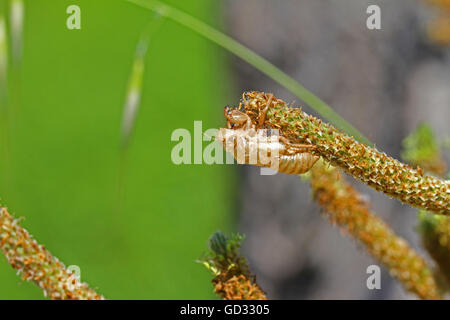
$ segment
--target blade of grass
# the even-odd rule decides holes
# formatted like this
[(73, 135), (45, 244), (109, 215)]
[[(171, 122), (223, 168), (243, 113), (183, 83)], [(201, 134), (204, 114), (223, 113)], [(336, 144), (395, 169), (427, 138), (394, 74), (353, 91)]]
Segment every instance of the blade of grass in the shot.
[(24, 18), (25, 14), (25, 8), (23, 0), (11, 0), (10, 17), (11, 30), (12, 48), (12, 56), (16, 63), (20, 63), (22, 55)]
[(154, 34), (155, 34), (165, 20), (159, 16), (155, 16), (142, 32), (136, 48), (133, 64), (129, 80), (128, 87), (124, 104), (121, 122), (121, 135), (120, 158), (118, 184), (118, 192), (116, 209), (119, 214), (121, 212), (124, 197), (125, 185), (125, 178), (128, 159), (128, 151), (132, 135), (136, 124), (136, 120), (140, 107), (143, 79), (145, 71), (145, 59)]
[(0, 111), (4, 111), (6, 107), (7, 93), (7, 78), (8, 56), (8, 45), (7, 38), (6, 23), (5, 18), (0, 12)]
[(163, 19), (156, 17), (147, 26), (141, 34), (136, 50), (128, 86), (127, 95), (123, 109), (122, 122), (122, 130), (121, 137), (123, 149), (127, 149), (135, 124), (137, 114), (139, 110), (142, 91), (142, 85), (145, 68), (145, 59), (152, 36), (158, 30), (162, 23)]
[(11, 182), (10, 171), (9, 172), (10, 164), (10, 141), (9, 137), (10, 121), (9, 91), (8, 90), (10, 86), (9, 79), (10, 66), (9, 65), (9, 49), (6, 18), (6, 0), (0, 0), (0, 150), (2, 177), (2, 183), (9, 186)]
[(153, 11), (190, 29), (234, 54), (271, 78), (287, 89), (321, 115), (322, 117), (350, 135), (360, 142), (369, 145), (373, 145), (366, 137), (337, 113), (321, 99), (302, 86), (297, 81), (269, 62), (251, 50), (230, 37), (188, 14), (171, 6), (156, 0), (125, 0), (131, 3)]

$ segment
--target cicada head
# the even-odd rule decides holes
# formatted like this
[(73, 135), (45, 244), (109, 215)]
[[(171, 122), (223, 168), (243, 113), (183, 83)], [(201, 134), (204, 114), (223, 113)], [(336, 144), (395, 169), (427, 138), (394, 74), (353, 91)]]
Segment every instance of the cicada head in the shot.
[(241, 128), (245, 126), (249, 126), (251, 122), (250, 123), (250, 119), (247, 114), (238, 110), (238, 109), (227, 107), (225, 107), (224, 112), (224, 114), (227, 120), (227, 127), (230, 128), (236, 129), (237, 128)]

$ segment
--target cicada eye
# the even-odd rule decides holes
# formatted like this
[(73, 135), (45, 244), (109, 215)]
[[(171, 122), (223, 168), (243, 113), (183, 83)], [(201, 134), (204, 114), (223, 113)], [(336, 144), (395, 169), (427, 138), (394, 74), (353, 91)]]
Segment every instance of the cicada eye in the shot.
[(237, 110), (232, 110), (229, 115), (230, 117), (230, 121), (237, 124), (241, 124), (246, 122), (247, 120), (247, 116), (243, 113)]

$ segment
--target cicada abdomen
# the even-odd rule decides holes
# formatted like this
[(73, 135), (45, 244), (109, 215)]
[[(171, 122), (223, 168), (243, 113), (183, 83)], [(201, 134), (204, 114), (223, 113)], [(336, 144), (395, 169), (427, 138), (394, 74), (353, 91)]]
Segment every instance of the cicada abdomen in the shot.
[(298, 153), (294, 155), (281, 155), (279, 160), (278, 171), (287, 174), (302, 174), (308, 172), (314, 165), (318, 161), (319, 157), (308, 152), (301, 152), (303, 153)]

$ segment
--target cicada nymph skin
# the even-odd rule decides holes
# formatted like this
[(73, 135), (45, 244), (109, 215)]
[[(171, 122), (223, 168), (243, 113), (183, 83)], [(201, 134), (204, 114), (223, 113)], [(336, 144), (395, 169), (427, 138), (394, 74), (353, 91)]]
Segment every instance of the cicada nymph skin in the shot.
[[(216, 140), (223, 145), (226, 151), (232, 154), (239, 164), (249, 164), (263, 167), (267, 167), (282, 173), (289, 174), (302, 174), (308, 172), (320, 157), (309, 152), (316, 147), (312, 145), (300, 144), (291, 144), (286, 138), (271, 134), (270, 130), (257, 129), (252, 123), (250, 117), (237, 109), (225, 108), (225, 116), (227, 119), (227, 128), (221, 128), (217, 135)], [(264, 122), (264, 118), (259, 118), (259, 126)], [(265, 112), (270, 105), (270, 98)]]

